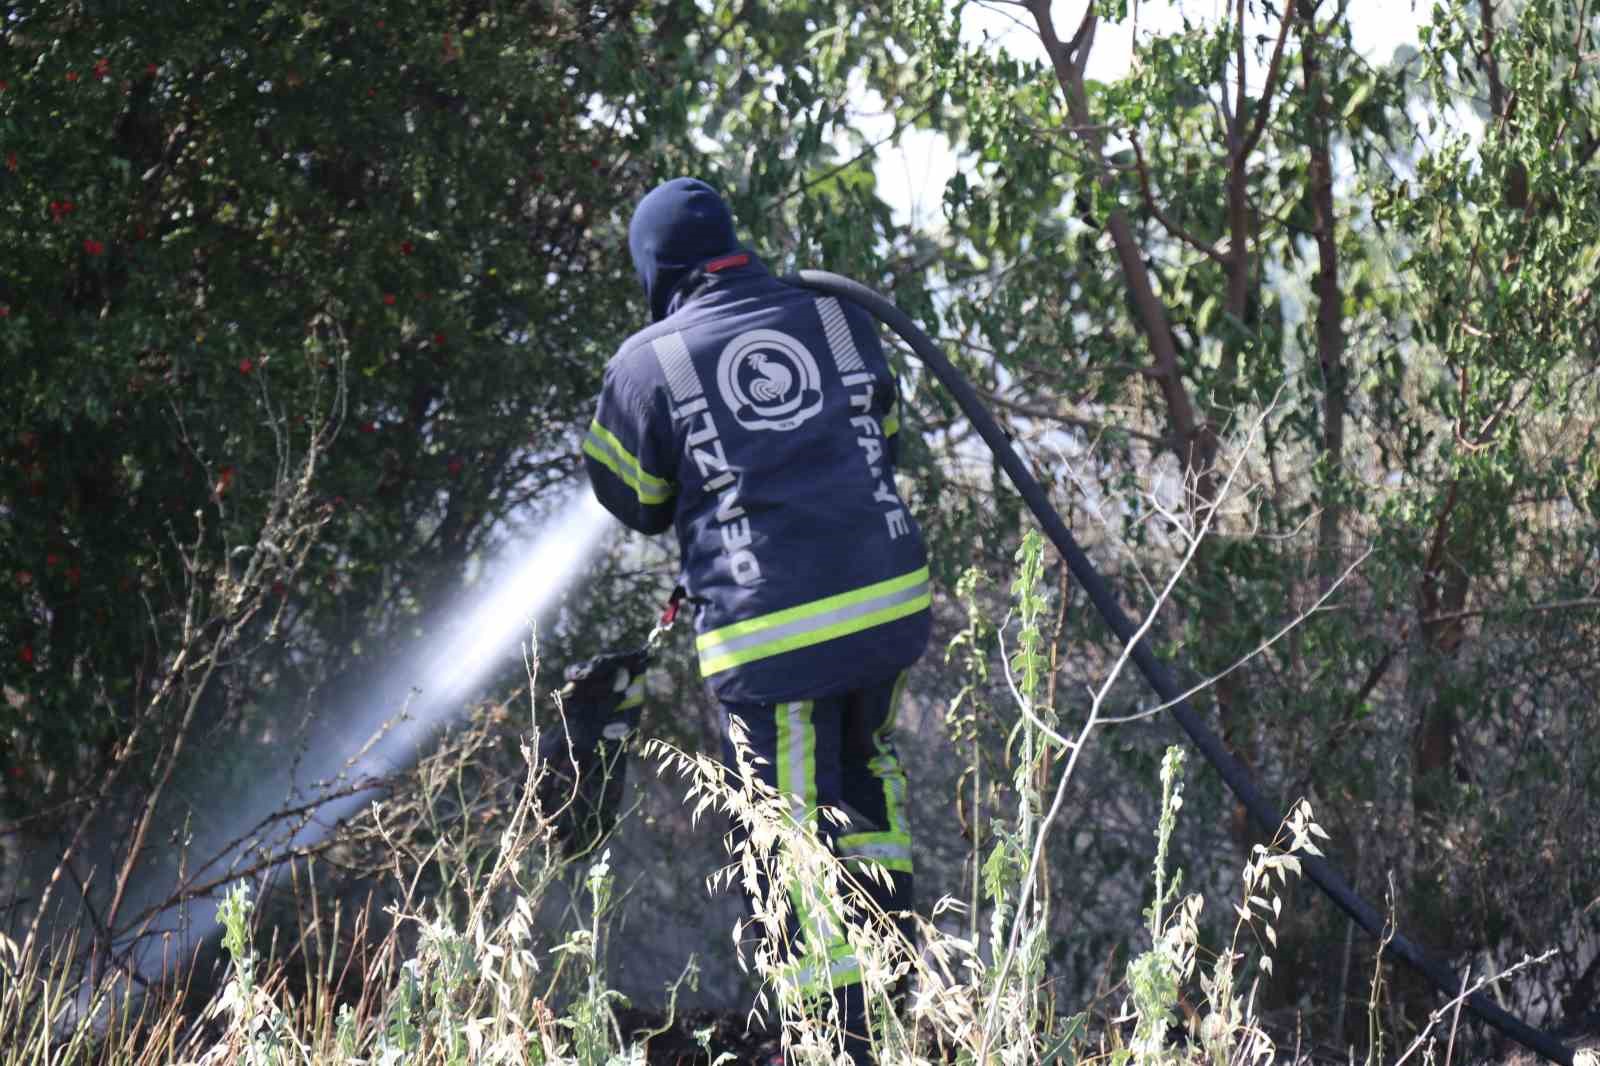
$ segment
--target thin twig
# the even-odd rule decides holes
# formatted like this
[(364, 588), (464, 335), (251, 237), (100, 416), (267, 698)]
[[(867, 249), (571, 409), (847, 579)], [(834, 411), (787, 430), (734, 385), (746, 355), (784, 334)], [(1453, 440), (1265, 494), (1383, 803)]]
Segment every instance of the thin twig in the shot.
[(1542, 964), (1555, 956), (1558, 952), (1553, 947), (1537, 956), (1525, 956), (1521, 961), (1498, 973), (1485, 976), (1463, 990), (1449, 1001), (1431, 1014), (1427, 1024), (1393, 1066), (1401, 1066), (1420, 1048), (1430, 1042), (1430, 1034), (1436, 1025), (1442, 1022), (1446, 1011), (1458, 1012), (1462, 1003), (1485, 988), (1496, 985), (1527, 968)]
[(1370, 556), (1373, 550), (1369, 548), (1347, 567), (1330, 586), (1311, 606), (1297, 615), (1233, 663), (1211, 676), (1193, 685), (1175, 698), (1131, 715), (1099, 718), (1102, 724), (1124, 724), (1151, 718), (1217, 683), (1274, 646), (1292, 631), (1322, 609), (1324, 605), (1345, 582)]
[(832, 168), (821, 175), (782, 194), (768, 203), (768, 212), (772, 213), (790, 200), (856, 166), (875, 153), (884, 145), (898, 138), (901, 133), (932, 111), (934, 103), (931, 99), (910, 117), (899, 121), (890, 132), (878, 140), (867, 145), (852, 158)]

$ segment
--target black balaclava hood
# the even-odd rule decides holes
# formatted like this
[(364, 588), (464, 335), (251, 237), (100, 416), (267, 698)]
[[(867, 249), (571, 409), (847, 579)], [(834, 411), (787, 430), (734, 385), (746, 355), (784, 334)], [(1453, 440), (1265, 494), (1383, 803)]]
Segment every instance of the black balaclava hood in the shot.
[(720, 195), (706, 183), (694, 178), (676, 178), (657, 187), (640, 200), (629, 227), (629, 244), (631, 256), (655, 321), (666, 318), (674, 290), (697, 267), (710, 259), (738, 250), (731, 213)]

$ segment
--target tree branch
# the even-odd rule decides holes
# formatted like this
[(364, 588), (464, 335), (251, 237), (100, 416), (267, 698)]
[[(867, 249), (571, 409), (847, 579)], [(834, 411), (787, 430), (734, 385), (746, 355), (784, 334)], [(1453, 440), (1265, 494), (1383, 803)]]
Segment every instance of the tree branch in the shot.
[(879, 140), (870, 143), (849, 160), (834, 167), (818, 177), (799, 185), (770, 201), (768, 207), (769, 213), (794, 198), (854, 167), (873, 154), (885, 144), (894, 140), (905, 130), (932, 111), (934, 104), (931, 99), (909, 118), (899, 121), (891, 131)]
[[(1271, 112), (1269, 102), (1275, 91), (1280, 74), (1282, 59), (1289, 30), (1294, 20), (1295, 3), (1287, 1), (1273, 53), (1269, 62), (1267, 77), (1261, 95), (1261, 101), (1250, 130), (1239, 149), (1241, 160), (1249, 155), (1263, 135), (1268, 117)], [(1241, 71), (1241, 90), (1243, 84)]]
[(1171, 448), (1172, 442), (1170, 438), (1118, 425), (1114, 425), (1082, 417), (1030, 406), (1010, 400), (990, 390), (979, 390), (987, 403), (1010, 413), (1029, 418), (1058, 423), (1095, 434), (1118, 433), (1143, 441), (1161, 449)]
[(1130, 131), (1129, 139), (1134, 151), (1136, 160), (1136, 170), (1139, 180), (1142, 197), (1146, 207), (1167, 232), (1182, 241), (1220, 265), (1227, 266), (1228, 258), (1214, 245), (1206, 242), (1176, 221), (1170, 218), (1155, 200), (1146, 163), (1139, 138)]
[[(1333, 187), (1331, 141), (1331, 109), (1326, 91), (1326, 80), (1318, 50), (1320, 36), (1315, 32), (1314, 6), (1307, 14), (1301, 53), (1305, 93), (1310, 106), (1309, 197), (1313, 212), (1313, 233), (1318, 255), (1318, 269), (1313, 281), (1316, 298), (1316, 347), (1323, 378), (1322, 456), (1327, 460), (1331, 482), (1342, 473), (1348, 403), (1345, 360), (1346, 341)], [(1318, 536), (1319, 572), (1325, 582), (1336, 569), (1343, 515), (1337, 483), (1323, 486)]]
[(1491, 112), (1498, 121), (1506, 118), (1506, 95), (1494, 50), (1496, 37), (1493, 0), (1480, 0), (1480, 19), (1483, 29), (1483, 46), (1480, 56), (1484, 64), (1486, 76), (1489, 84)]
[(1244, 121), (1247, 102), (1246, 88), (1247, 68), (1247, 58), (1245, 39), (1246, 0), (1236, 0), (1235, 6), (1236, 52), (1236, 84), (1232, 120), (1227, 131), (1230, 155), (1241, 160), (1246, 153), (1242, 150), (1243, 139), (1240, 135), (1240, 126)]
[[(1218, 489), (1213, 464), (1219, 446), (1214, 428), (1198, 420), (1194, 405), (1183, 379), (1178, 353), (1164, 304), (1154, 290), (1146, 264), (1125, 213), (1117, 207), (1108, 214), (1106, 225), (1111, 235), (1132, 301), (1145, 333), (1154, 364), (1150, 373), (1161, 389), (1172, 429), (1173, 449), (1186, 473), (1196, 478), (1202, 500), (1213, 501)], [(1112, 174), (1104, 159), (1102, 135), (1097, 132), (1089, 114), (1082, 70), (1074, 64), (1072, 52), (1059, 41), (1051, 16), (1049, 0), (1034, 0), (1032, 10), (1041, 40), (1051, 61), (1071, 118), (1087, 148), (1096, 178), (1107, 192), (1115, 192)], [(1093, 34), (1093, 5), (1079, 34), (1086, 40)]]
[(1450, 611), (1429, 615), (1421, 619), (1426, 625), (1478, 617), (1486, 618), (1525, 613), (1537, 613), (1590, 608), (1600, 608), (1600, 597), (1580, 597), (1574, 599), (1551, 601), (1544, 603)]

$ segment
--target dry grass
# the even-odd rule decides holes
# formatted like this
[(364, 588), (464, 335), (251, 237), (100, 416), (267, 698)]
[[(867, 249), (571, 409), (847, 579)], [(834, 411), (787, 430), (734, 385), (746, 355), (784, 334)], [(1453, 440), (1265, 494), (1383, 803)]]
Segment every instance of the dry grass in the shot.
[[(185, 1011), (180, 996), (118, 997), (108, 984), (86, 1013), (68, 1003), (79, 987), (70, 944), (53, 954), (0, 945), (0, 1066), (141, 1066), (158, 1063), (335, 1066), (645, 1063), (650, 1033), (625, 1032), (617, 1019), (623, 1001), (604, 978), (616, 875), (606, 851), (569, 859), (558, 843), (559, 811), (542, 808), (537, 786), (544, 769), (527, 742), (510, 758), (492, 712), (448, 741), (411, 773), (407, 789), (358, 820), (334, 852), (370, 886), (364, 900), (331, 891), (311, 866), (296, 872), (286, 906), (261, 907), (245, 886), (235, 886), (220, 909), (227, 978), (199, 1012)], [(1047, 909), (1032, 888), (1052, 825), (1043, 785), (1072, 772), (1063, 746), (1089, 743), (1088, 727), (1075, 737), (1037, 697), (1045, 657), (1037, 598), (1041, 544), (1031, 539), (1019, 561), (1017, 655), (1005, 665), (1019, 706), (1018, 809), (983, 862), (983, 893), (974, 900), (941, 899), (915, 920), (917, 943), (875, 906), (859, 879), (887, 874), (842, 865), (815, 832), (819, 820), (845, 817), (836, 811), (805, 811), (761, 782), (747, 746), (731, 768), (654, 740), (644, 749), (664, 772), (678, 776), (694, 815), (732, 819), (743, 831), (729, 836), (729, 861), (709, 882), (755, 891), (759, 901), (740, 938), (743, 964), (762, 982), (756, 1009), (777, 1024), (790, 1063), (837, 1063), (843, 1044), (831, 997), (805, 994), (795, 979), (797, 964), (836, 962), (842, 950), (858, 965), (872, 1019), (875, 1056), (880, 1063), (1104, 1063), (1108, 1066), (1247, 1066), (1279, 1054), (1253, 1010), (1257, 983), (1269, 976), (1285, 888), (1321, 833), (1305, 804), (1297, 806), (1273, 846), (1258, 848), (1244, 870), (1229, 943), (1203, 945), (1200, 896), (1184, 896), (1166, 855), (1182, 802), (1182, 753), (1172, 748), (1162, 766), (1163, 809), (1157, 829), (1146, 948), (1124, 968), (1121, 1001), (1098, 1015), (1055, 1000), (1046, 973)], [(559, 936), (544, 930), (536, 917), (552, 885), (578, 879), (586, 902)], [(814, 917), (794, 957), (781, 944), (795, 905)], [(951, 912), (963, 915), (959, 935), (937, 924)], [(1405, 1053), (1439, 1059), (1437, 1047), (1418, 1043)]]

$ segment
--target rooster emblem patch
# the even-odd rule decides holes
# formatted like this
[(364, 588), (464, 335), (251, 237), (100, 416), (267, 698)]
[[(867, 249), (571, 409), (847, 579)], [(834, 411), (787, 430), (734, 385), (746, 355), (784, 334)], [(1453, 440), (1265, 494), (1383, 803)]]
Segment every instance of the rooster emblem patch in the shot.
[(786, 431), (795, 428), (820, 411), (822, 405), (818, 365), (808, 349), (796, 338), (776, 330), (756, 329), (737, 335), (722, 351), (718, 366), (718, 381), (722, 397), (737, 420), (745, 429)]

